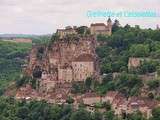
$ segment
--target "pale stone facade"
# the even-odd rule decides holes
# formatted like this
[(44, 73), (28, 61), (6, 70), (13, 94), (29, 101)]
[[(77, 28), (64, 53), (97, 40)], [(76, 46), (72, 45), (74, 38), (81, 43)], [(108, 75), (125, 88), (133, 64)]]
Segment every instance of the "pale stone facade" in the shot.
[(111, 91), (107, 92), (107, 94), (103, 97), (102, 98), (102, 102), (109, 102), (111, 104), (115, 98), (118, 93), (119, 92), (112, 91)]
[(107, 25), (106, 25), (103, 23), (99, 23), (91, 24), (90, 29), (91, 34), (94, 35), (100, 35), (98, 34), (107, 35), (111, 35), (112, 33), (112, 22), (110, 18), (109, 18), (107, 22)]
[(40, 91), (43, 92), (49, 92), (54, 90), (56, 83), (55, 81), (47, 80), (42, 80), (40, 83)]
[(97, 103), (100, 103), (102, 100), (100, 96), (94, 93), (86, 93), (83, 97), (83, 103), (86, 105), (93, 106)]
[(74, 72), (73, 73), (73, 77), (75, 81), (84, 81), (87, 79), (85, 78), (92, 77), (94, 70), (94, 62), (90, 61), (87, 62), (72, 62), (72, 66), (74, 66), (73, 70)]
[(136, 97), (131, 97), (130, 99), (129, 97), (128, 103), (129, 101), (128, 106), (128, 108), (127, 113), (131, 113), (137, 111), (137, 110), (141, 112), (145, 118), (146, 117), (148, 120), (152, 115), (152, 109), (158, 106), (159, 106), (157, 101), (149, 99)]
[(44, 92), (48, 92), (53, 91), (56, 85), (56, 81), (54, 81), (56, 78), (55, 79), (56, 75), (52, 74), (53, 75), (46, 73), (48, 72), (44, 71), (42, 73), (41, 80), (38, 82), (40, 82), (39, 87), (40, 88), (39, 91)]
[(85, 55), (81, 55), (73, 61), (71, 62), (71, 66), (59, 66), (58, 69), (58, 81), (60, 81), (69, 82), (69, 83), (73, 81), (84, 81), (87, 79), (85, 78), (92, 77), (94, 73), (95, 68), (94, 70), (94, 60), (92, 56), (87, 54), (83, 54)]
[(141, 63), (141, 58), (135, 58), (131, 57), (130, 59), (129, 57), (128, 65), (128, 69), (135, 68), (139, 67)]
[(37, 95), (38, 97), (38, 92), (37, 94), (36, 90), (32, 89), (31, 85), (27, 84), (27, 85), (20, 88), (17, 92), (15, 98), (18, 99), (26, 99), (27, 100), (36, 99)]
[(87, 77), (92, 77), (92, 76), (94, 73), (94, 58), (90, 55), (84, 54), (86, 55), (81, 55), (75, 59), (72, 63), (73, 73), (73, 77), (74, 81), (85, 81)]
[(58, 70), (58, 80), (61, 81), (69, 82), (69, 83), (73, 81), (73, 72), (72, 67), (60, 67), (59, 65)]
[(152, 72), (154, 73), (149, 73), (142, 75), (138, 75), (140, 78), (141, 79), (144, 81), (148, 81), (157, 79), (158, 77), (157, 72)]

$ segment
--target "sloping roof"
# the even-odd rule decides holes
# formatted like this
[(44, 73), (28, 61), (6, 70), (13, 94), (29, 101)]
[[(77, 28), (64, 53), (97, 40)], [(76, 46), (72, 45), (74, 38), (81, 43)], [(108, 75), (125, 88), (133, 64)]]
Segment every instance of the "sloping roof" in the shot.
[(107, 22), (112, 22), (110, 18), (108, 18)]
[(57, 33), (59, 31), (65, 31), (65, 29), (57, 29)]
[(74, 61), (76, 61), (79, 62), (77, 61), (81, 62), (85, 62), (94, 61), (94, 57), (92, 55), (88, 54), (83, 54), (74, 59)]
[(85, 93), (83, 97), (86, 98), (99, 97), (101, 97), (97, 94), (92, 92), (93, 93), (89, 92), (87, 93)]
[(91, 24), (91, 26), (107, 26), (103, 23), (94, 23), (96, 24)]
[(140, 107), (147, 107), (151, 109), (152, 109), (157, 106), (158, 102), (156, 100), (152, 100), (147, 98), (135, 97), (131, 97), (129, 101), (128, 106), (132, 105), (130, 106), (137, 105)]
[(114, 97), (119, 93), (117, 91), (108, 91), (106, 95), (106, 96), (110, 97)]

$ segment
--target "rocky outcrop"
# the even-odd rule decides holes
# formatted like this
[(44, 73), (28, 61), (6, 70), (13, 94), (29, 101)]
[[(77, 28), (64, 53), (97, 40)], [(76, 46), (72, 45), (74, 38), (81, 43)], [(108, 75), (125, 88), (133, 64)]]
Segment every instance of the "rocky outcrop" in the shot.
[(93, 77), (97, 78), (99, 74), (99, 70), (98, 61), (95, 51), (97, 44), (96, 40), (94, 36), (89, 36), (85, 37), (78, 37), (75, 39), (61, 39), (57, 40), (48, 46), (33, 46), (33, 48), (30, 53), (29, 62), (28, 66), (25, 70), (26, 74), (33, 77), (37, 77), (41, 81), (40, 84), (43, 88), (47, 89), (47, 91), (53, 90), (58, 83), (64, 83), (62, 84), (74, 81), (83, 81), (88, 77)]

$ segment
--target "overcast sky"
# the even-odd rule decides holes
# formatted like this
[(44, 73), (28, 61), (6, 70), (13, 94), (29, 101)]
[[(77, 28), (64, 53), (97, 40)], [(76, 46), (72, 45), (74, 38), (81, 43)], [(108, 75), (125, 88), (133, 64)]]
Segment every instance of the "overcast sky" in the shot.
[[(86, 14), (88, 10), (109, 10), (113, 11), (130, 10), (142, 11), (147, 10), (151, 10), (160, 11), (160, 0), (0, 0), (0, 33), (9, 33), (32, 34), (46, 34), (55, 32), (57, 28), (62, 28), (68, 25), (85, 25), (89, 26), (91, 24), (89, 23), (102, 22), (106, 22), (107, 17), (106, 19), (105, 17), (101, 18), (87, 18)], [(120, 17), (122, 18), (117, 18), (123, 26), (124, 25), (128, 23), (132, 25), (138, 24), (139, 25), (144, 28), (144, 27), (147, 28), (152, 27), (150, 28), (155, 28), (157, 24), (160, 24), (160, 17), (144, 18), (128, 18)], [(116, 18), (110, 18), (114, 20)]]

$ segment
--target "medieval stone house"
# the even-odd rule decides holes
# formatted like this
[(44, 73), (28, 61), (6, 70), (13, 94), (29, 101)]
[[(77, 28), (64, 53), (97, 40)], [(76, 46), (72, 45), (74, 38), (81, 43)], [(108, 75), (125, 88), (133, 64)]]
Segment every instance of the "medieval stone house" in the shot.
[(73, 79), (76, 81), (82, 81), (86, 80), (87, 77), (91, 77), (94, 73), (94, 59), (91, 55), (87, 54), (83, 55), (80, 55), (79, 57), (72, 61), (73, 73)]
[(109, 18), (107, 22), (107, 25), (103, 23), (99, 23), (91, 24), (90, 29), (91, 34), (94, 35), (102, 34), (103, 35), (111, 35), (112, 31), (112, 22), (110, 18)]
[(81, 55), (73, 60), (71, 63), (71, 65), (62, 66), (58, 66), (58, 80), (60, 81), (69, 82), (69, 83), (73, 81), (85, 81), (87, 77), (92, 77), (94, 73), (94, 59), (91, 55), (87, 54), (83, 54), (85, 55)]

